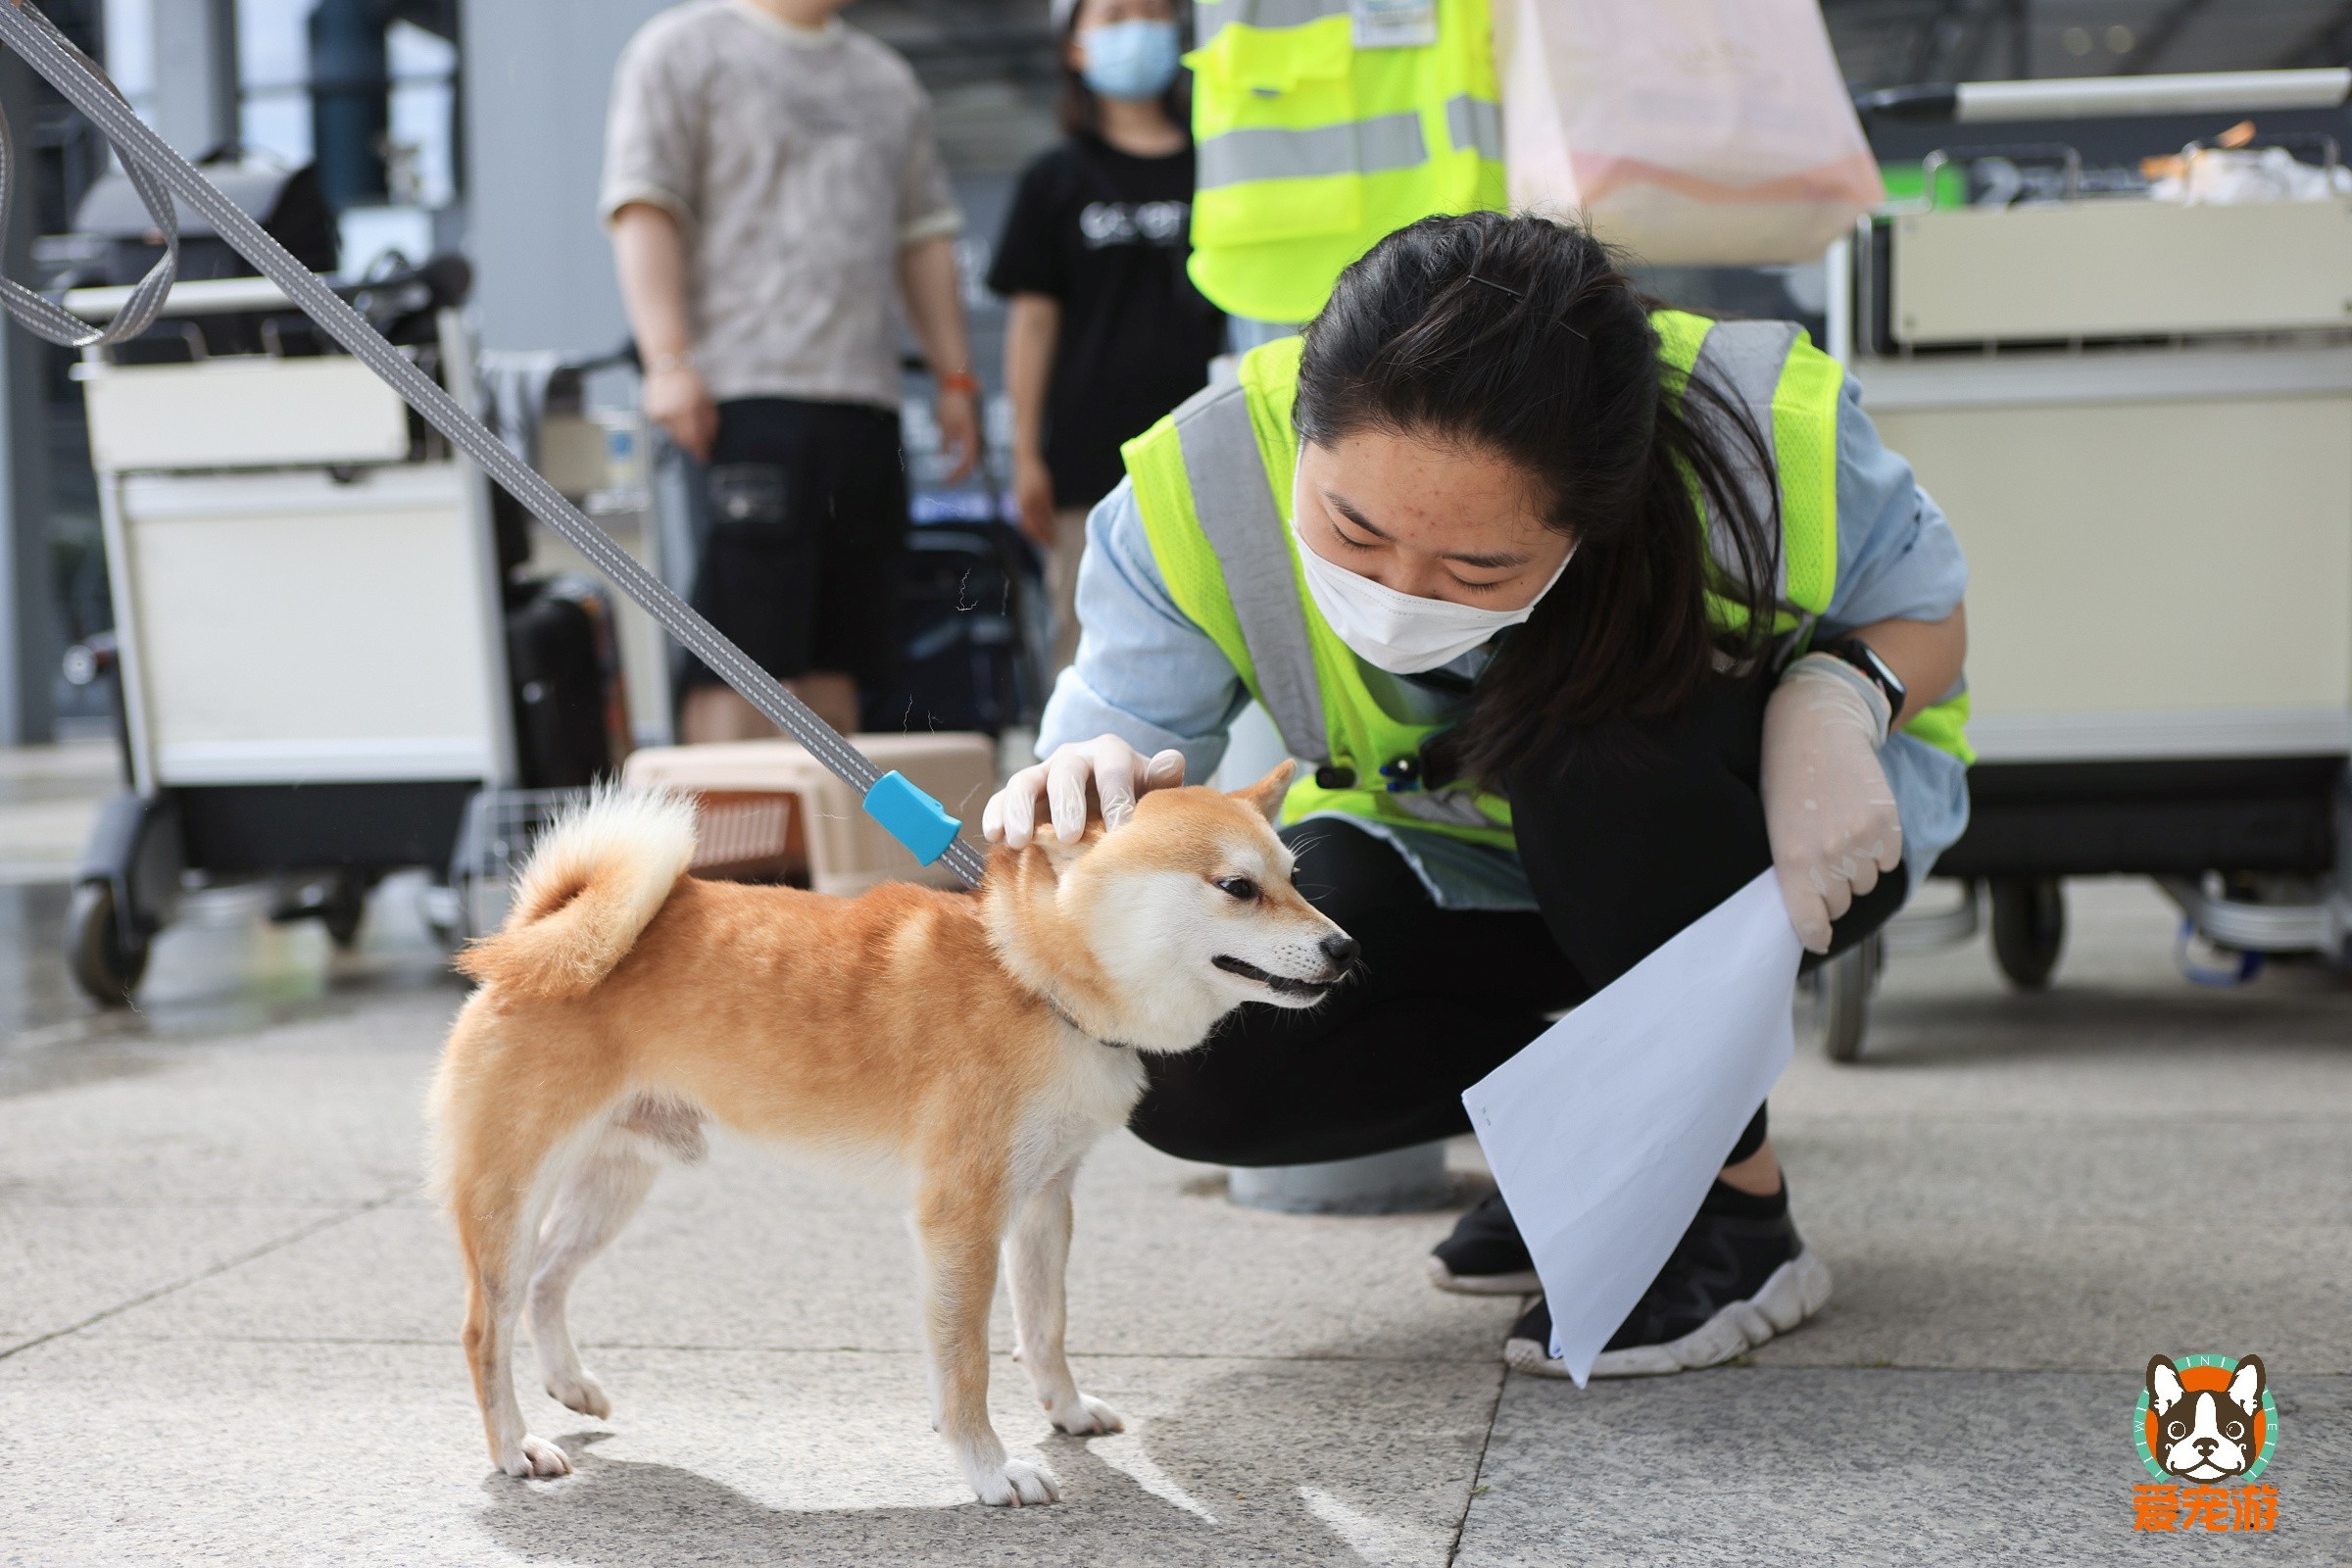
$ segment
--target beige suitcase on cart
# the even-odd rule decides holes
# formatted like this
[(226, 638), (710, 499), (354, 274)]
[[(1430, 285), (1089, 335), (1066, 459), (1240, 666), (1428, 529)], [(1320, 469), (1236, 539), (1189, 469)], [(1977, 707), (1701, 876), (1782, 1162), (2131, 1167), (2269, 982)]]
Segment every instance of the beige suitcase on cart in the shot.
[[(864, 812), (859, 798), (795, 741), (773, 740), (638, 749), (624, 764), (623, 781), (629, 788), (666, 788), (697, 797), (703, 805), (696, 873), (778, 880), (805, 869), (810, 886), (819, 893), (853, 895), (885, 881), (913, 881), (944, 888), (959, 888), (960, 880), (943, 863), (919, 867), (902, 846)], [(914, 735), (862, 734), (851, 738), (881, 769), (899, 771), (967, 824), (965, 838), (977, 839), (976, 816), (996, 783), (994, 742), (984, 733), (942, 733)]]

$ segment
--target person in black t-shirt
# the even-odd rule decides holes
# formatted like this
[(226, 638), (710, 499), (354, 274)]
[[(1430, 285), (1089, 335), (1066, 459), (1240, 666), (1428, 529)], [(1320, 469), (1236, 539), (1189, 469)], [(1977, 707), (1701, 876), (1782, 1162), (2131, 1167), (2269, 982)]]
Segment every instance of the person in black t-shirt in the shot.
[(987, 282), (1010, 300), (1004, 377), (1015, 415), (1015, 491), (1022, 531), (1045, 552), (1056, 624), (1054, 673), (1071, 662), (1079, 636), (1073, 599), (1087, 513), (1123, 475), (1119, 448), (1206, 383), (1208, 361), (1223, 348), (1223, 318), (1194, 287), (1187, 273), (1190, 206), (1195, 174), (1174, 0), (1054, 0), (1054, 21), (1062, 40), (1064, 139), (1024, 171)]

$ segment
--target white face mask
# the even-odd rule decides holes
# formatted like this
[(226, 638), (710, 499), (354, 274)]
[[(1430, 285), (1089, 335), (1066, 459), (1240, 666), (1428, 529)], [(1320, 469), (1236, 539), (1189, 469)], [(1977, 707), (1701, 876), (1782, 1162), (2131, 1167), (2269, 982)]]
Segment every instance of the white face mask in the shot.
[(1443, 666), (1483, 644), (1504, 628), (1523, 623), (1563, 573), (1573, 548), (1528, 605), (1508, 612), (1399, 593), (1327, 561), (1306, 545), (1294, 525), (1293, 536), (1311, 596), (1333, 632), (1352, 651), (1377, 667), (1397, 674), (1416, 674)]

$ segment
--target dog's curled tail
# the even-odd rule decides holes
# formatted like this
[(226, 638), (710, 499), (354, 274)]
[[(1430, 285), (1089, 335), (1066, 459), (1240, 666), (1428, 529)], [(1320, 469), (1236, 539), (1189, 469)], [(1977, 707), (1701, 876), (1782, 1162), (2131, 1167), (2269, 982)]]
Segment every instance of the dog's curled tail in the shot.
[(541, 836), (515, 890), (509, 917), (500, 933), (465, 949), (456, 961), (463, 973), (503, 993), (552, 1000), (580, 996), (616, 967), (662, 906), (695, 855), (695, 810), (691, 802), (665, 793), (605, 790), (562, 817)]

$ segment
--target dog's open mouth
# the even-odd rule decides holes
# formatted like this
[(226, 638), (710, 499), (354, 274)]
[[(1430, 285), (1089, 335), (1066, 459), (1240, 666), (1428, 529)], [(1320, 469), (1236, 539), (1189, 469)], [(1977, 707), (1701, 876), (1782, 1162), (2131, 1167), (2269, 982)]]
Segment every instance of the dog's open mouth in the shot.
[(1275, 993), (1283, 995), (1318, 997), (1332, 990), (1337, 981), (1309, 981), (1275, 975), (1244, 960), (1230, 956), (1217, 956), (1212, 960), (1213, 966), (1248, 980), (1262, 984)]

